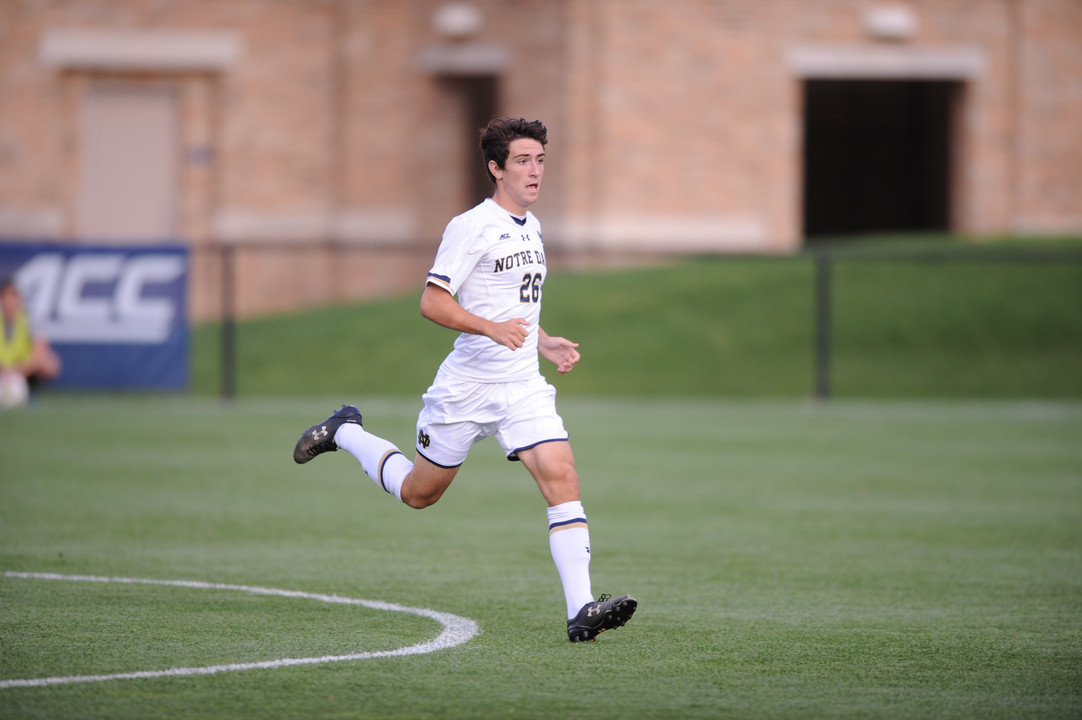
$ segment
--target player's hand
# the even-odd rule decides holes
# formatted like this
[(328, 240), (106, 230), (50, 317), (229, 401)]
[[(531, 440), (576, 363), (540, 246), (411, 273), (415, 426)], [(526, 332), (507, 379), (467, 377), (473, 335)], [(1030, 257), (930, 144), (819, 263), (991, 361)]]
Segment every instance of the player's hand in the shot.
[(524, 344), (529, 332), (529, 324), (524, 318), (516, 318), (501, 322), (493, 322), (488, 337), (497, 343), (513, 350), (521, 348)]
[(569, 373), (579, 361), (581, 356), (577, 349), (580, 345), (565, 338), (542, 335), (539, 339), (539, 350), (542, 356), (554, 363), (557, 367), (559, 374)]

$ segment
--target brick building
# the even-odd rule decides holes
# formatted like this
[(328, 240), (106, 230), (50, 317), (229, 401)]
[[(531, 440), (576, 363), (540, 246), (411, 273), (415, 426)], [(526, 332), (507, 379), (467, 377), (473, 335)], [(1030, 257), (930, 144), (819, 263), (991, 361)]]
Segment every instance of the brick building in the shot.
[(0, 0), (0, 237), (111, 241), (181, 239), (193, 248), (192, 315), (201, 318), (218, 312), (221, 244), (244, 243), (238, 257), (240, 312), (263, 312), (400, 290), (420, 282), (447, 220), (490, 192), (475, 146), (476, 129), (495, 113), (542, 118), (550, 128), (548, 176), (537, 210), (553, 255), (565, 259), (659, 252), (785, 252), (799, 248), (808, 236), (883, 230), (947, 230), (977, 234), (1082, 233), (1082, 0), (541, 0)]

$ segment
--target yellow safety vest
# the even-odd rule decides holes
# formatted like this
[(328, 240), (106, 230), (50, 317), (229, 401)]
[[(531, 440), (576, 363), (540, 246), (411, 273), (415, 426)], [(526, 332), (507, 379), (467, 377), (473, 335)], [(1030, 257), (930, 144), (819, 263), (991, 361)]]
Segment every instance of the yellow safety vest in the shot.
[(0, 333), (0, 368), (8, 368), (13, 367), (29, 359), (33, 353), (33, 343), (29, 328), (29, 324), (25, 312), (20, 311), (16, 316), (12, 325), (8, 326), (0, 321), (3, 327)]

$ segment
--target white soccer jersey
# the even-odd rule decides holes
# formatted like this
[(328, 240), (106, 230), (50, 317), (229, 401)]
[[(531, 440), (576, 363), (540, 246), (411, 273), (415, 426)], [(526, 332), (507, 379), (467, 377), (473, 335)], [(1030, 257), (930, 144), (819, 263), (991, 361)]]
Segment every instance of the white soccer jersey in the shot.
[(537, 347), (542, 287), (547, 273), (540, 224), (529, 211), (524, 219), (517, 218), (490, 199), (454, 218), (448, 224), (427, 281), (457, 295), (459, 304), (473, 314), (498, 322), (522, 317), (530, 324), (524, 346), (514, 351), (494, 342), (486, 336), (463, 333), (456, 339), (453, 350), (443, 362), (441, 369), (457, 377), (478, 382), (507, 382), (536, 376), (540, 373)]

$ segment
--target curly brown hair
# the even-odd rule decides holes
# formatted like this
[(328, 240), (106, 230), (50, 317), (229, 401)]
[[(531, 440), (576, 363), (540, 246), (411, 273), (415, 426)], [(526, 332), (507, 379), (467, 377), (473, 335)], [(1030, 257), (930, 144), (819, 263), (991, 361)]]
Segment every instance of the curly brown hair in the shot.
[(479, 143), (485, 168), (491, 181), (495, 184), (496, 178), (488, 169), (489, 161), (495, 161), (498, 168), (504, 168), (509, 152), (509, 145), (513, 140), (523, 138), (536, 140), (544, 147), (547, 143), (547, 128), (538, 120), (528, 121), (522, 118), (501, 117), (492, 119), (480, 133)]

